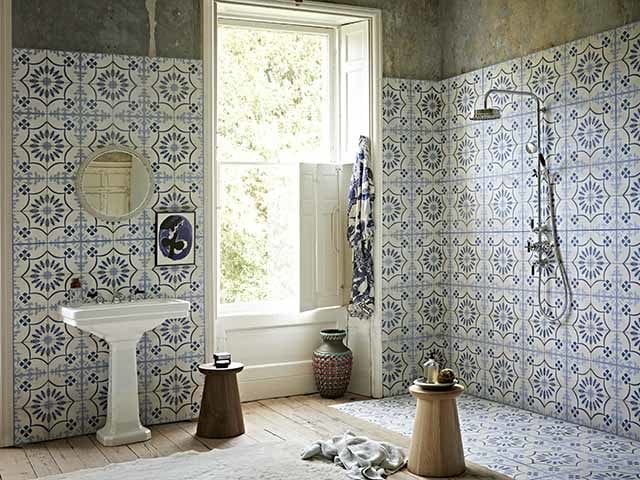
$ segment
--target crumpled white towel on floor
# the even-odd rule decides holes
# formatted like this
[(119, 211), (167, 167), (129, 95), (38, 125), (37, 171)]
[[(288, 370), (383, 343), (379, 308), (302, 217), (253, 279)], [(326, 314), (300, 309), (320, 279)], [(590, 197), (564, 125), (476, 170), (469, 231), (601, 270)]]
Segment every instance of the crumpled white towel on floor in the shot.
[(330, 460), (346, 469), (348, 478), (356, 480), (379, 480), (402, 469), (407, 464), (407, 458), (405, 450), (389, 443), (375, 441), (363, 436), (357, 436), (350, 431), (341, 436), (337, 436), (325, 441), (316, 441), (302, 452), (302, 459), (306, 460), (318, 456), (323, 457)]

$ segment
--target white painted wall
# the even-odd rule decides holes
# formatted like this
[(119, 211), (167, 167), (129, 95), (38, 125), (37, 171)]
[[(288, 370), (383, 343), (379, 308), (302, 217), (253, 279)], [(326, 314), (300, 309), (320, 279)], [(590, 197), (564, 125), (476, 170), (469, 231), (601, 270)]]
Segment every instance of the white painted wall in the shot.
[(245, 364), (245, 370), (238, 375), (240, 392), (242, 401), (310, 393), (317, 392), (312, 369), (312, 353), (320, 343), (320, 330), (335, 327), (339, 319), (346, 316), (345, 308), (325, 308), (297, 314), (234, 316), (221, 317), (226, 333), (226, 346), (233, 358)]

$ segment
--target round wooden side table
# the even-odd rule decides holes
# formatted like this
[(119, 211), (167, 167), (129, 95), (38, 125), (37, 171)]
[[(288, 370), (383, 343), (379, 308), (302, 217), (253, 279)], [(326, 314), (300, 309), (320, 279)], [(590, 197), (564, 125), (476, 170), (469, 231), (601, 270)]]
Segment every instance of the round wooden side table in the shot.
[(245, 430), (236, 374), (243, 370), (244, 364), (233, 361), (228, 368), (216, 368), (213, 363), (199, 365), (198, 370), (205, 375), (205, 382), (196, 436), (208, 438), (224, 438), (233, 437), (243, 434)]
[(461, 474), (466, 470), (457, 409), (456, 398), (462, 394), (464, 387), (456, 384), (452, 389), (444, 391), (428, 391), (414, 385), (409, 388), (410, 393), (417, 399), (417, 409), (409, 453), (408, 466), (408, 471), (419, 476), (432, 477), (449, 477)]

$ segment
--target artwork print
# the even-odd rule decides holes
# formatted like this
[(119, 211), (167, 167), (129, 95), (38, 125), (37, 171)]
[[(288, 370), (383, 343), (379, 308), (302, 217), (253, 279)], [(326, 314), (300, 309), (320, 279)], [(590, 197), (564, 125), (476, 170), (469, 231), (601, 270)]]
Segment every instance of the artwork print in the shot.
[(194, 260), (195, 212), (185, 212), (183, 213), (161, 213), (157, 214), (156, 225), (156, 264), (159, 266), (188, 265), (194, 264)]

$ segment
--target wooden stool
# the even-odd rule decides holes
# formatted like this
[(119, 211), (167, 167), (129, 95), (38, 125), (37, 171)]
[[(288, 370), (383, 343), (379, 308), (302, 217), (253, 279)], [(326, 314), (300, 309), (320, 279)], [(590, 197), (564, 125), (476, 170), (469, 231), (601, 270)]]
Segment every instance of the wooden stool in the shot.
[(464, 391), (464, 387), (456, 384), (451, 390), (441, 391), (428, 391), (414, 385), (409, 388), (410, 393), (417, 399), (417, 409), (409, 453), (408, 466), (408, 471), (419, 476), (432, 477), (447, 477), (459, 475), (466, 470), (456, 402), (456, 398)]
[(213, 363), (200, 365), (198, 370), (205, 375), (205, 383), (196, 436), (208, 438), (225, 438), (238, 436), (245, 432), (236, 374), (243, 370), (244, 365), (233, 361), (228, 368), (216, 368)]

